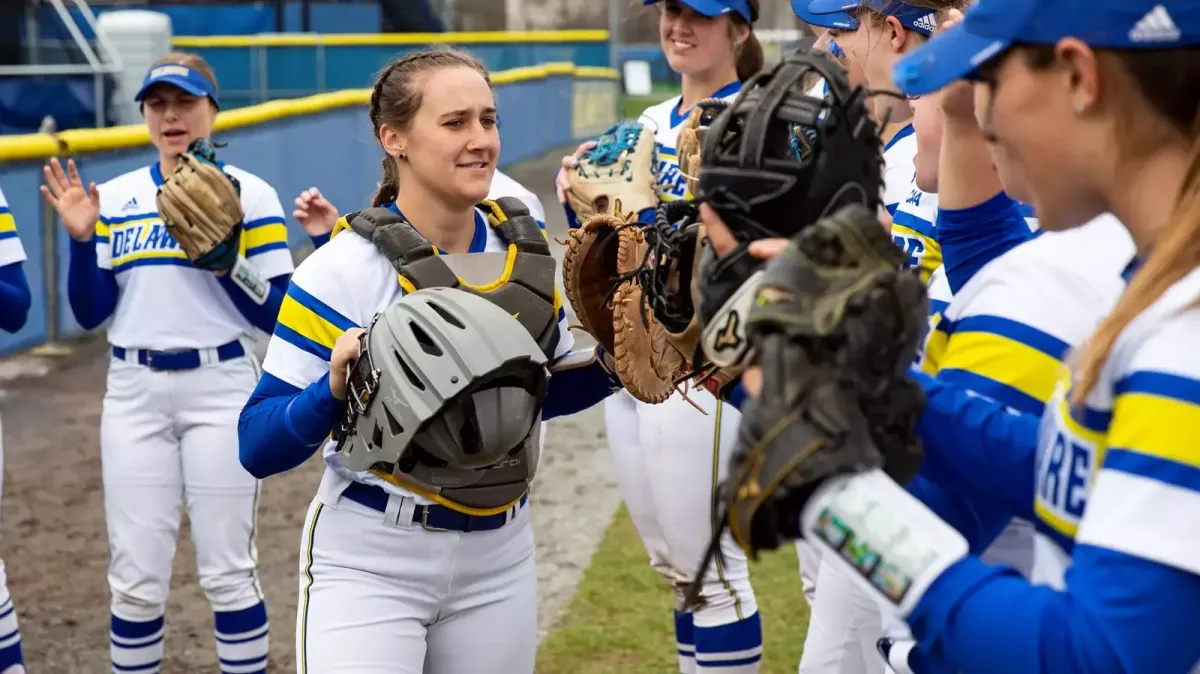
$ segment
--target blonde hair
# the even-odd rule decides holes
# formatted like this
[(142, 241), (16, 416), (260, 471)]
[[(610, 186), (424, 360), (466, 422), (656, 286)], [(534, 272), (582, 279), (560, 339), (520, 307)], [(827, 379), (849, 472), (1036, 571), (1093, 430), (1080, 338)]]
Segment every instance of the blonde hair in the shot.
[[(1188, 168), (1168, 225), (1153, 243), (1153, 247), (1113, 310), (1099, 325), (1075, 359), (1079, 375), (1072, 391), (1072, 402), (1081, 403), (1095, 385), (1117, 339), (1130, 323), (1153, 304), (1172, 286), (1200, 266), (1200, 49), (1185, 49), (1100, 51), (1105, 57), (1098, 60), (1106, 70), (1119, 69), (1133, 82), (1160, 117), (1189, 138)], [(1036, 48), (1026, 54), (1027, 61), (1053, 61), (1053, 57), (1044, 53), (1048, 48)], [(1127, 129), (1137, 115), (1137, 110), (1123, 109)]]

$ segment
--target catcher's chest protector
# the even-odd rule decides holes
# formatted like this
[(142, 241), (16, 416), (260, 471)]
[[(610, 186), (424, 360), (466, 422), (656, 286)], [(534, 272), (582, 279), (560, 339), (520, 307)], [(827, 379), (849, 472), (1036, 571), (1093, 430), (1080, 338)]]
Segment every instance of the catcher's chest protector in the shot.
[[(433, 287), (452, 287), (476, 294), (500, 306), (526, 328), (549, 359), (553, 359), (559, 336), (555, 283), (555, 261), (540, 227), (519, 200), (507, 197), (480, 205), (500, 239), (507, 245), (508, 251), (449, 255), (438, 254), (434, 246), (396, 212), (386, 208), (370, 208), (345, 218), (353, 231), (372, 242), (393, 265), (406, 292)], [(489, 468), (479, 469), (417, 463), (402, 470), (396, 465), (371, 470), (377, 475), (466, 513), (485, 514), (510, 508), (527, 491), (537, 467), (540, 424), (536, 424), (519, 449)]]
[(441, 254), (410, 224), (392, 210), (385, 208), (371, 208), (346, 217), (351, 229), (373, 243), (387, 258), (398, 272), (401, 285), (408, 291), (433, 287), (452, 287), (484, 297), (508, 311), (529, 331), (549, 359), (553, 359), (559, 335), (555, 285), (556, 264), (542, 231), (525, 206), (515, 198), (506, 197), (480, 205), (489, 215), (489, 222), (499, 237), (508, 247), (508, 251), (449, 255)]

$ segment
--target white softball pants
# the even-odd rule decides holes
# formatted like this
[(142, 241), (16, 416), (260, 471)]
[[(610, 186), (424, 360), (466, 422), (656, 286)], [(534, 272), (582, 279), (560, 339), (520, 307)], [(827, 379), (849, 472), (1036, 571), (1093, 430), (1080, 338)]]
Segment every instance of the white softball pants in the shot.
[[(716, 486), (727, 476), (730, 457), (735, 446), (740, 414), (731, 405), (721, 404), (706, 390), (689, 389), (686, 395), (708, 414), (697, 410), (677, 393), (661, 404), (644, 404), (622, 391), (605, 400), (606, 428), (621, 493), (633, 523), (650, 558), (650, 565), (672, 586), (681, 600), (686, 584), (694, 578), (711, 539), (716, 506)], [(694, 671), (756, 671), (762, 642), (756, 615), (758, 608), (750, 580), (746, 557), (727, 532), (722, 536), (720, 557), (710, 566), (702, 585), (703, 607), (691, 613), (691, 626), (698, 630), (748, 622), (723, 639), (720, 653), (696, 653)], [(680, 641), (681, 671), (693, 670), (684, 651), (697, 645)]]
[(254, 537), (259, 482), (239, 464), (237, 418), (260, 377), (257, 362), (249, 356), (181, 371), (161, 371), (115, 359), (111, 361), (101, 418), (100, 440), (105, 511), (111, 554), (108, 576), (113, 617), (140, 623), (161, 617), (165, 610), (183, 505), (187, 507), (196, 554), (199, 584), (216, 612), (240, 611), (259, 603), (263, 597), (256, 574), (257, 554)]
[(301, 544), (296, 639), (298, 674), (477, 674), (482, 673), (533, 674), (537, 644), (537, 581), (533, 535), (526, 506), (519, 509), (509, 522), (497, 529), (471, 532), (431, 531), (412, 521), (412, 498), (390, 495), (388, 512), (379, 512), (336, 494), (315, 497), (308, 511)]
[[(9, 670), (18, 671), (15, 667), (19, 664), (23, 664), (23, 654), (17, 614), (7, 586), (6, 568), (4, 562), (0, 560), (0, 673), (8, 674)], [(0, 423), (0, 485), (2, 485), (4, 463), (3, 458), (3, 427)]]

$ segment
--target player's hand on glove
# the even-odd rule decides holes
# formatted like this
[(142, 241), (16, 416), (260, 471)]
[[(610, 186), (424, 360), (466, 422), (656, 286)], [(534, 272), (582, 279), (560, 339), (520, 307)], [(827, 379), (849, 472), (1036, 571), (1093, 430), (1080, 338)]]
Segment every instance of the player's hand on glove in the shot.
[(576, 168), (578, 164), (578, 158), (583, 155), (586, 151), (593, 149), (596, 145), (596, 141), (590, 140), (579, 145), (574, 153), (562, 157), (560, 170), (557, 172), (555, 180), (556, 193), (560, 203), (564, 204), (568, 203), (568, 198), (567, 193), (570, 189), (570, 184), (566, 176), (567, 172)]
[(319, 236), (331, 232), (335, 226), (339, 215), (336, 207), (323, 196), (318, 188), (312, 187), (302, 192), (295, 200), (293, 217), (298, 221), (309, 236)]
[(566, 202), (582, 222), (597, 214), (624, 216), (628, 214), (638, 215), (658, 205), (657, 182), (657, 152), (653, 130), (637, 122), (624, 121), (614, 125), (598, 138), (594, 147), (581, 153), (575, 160), (574, 168), (563, 170), (567, 185), (565, 192)]
[(156, 199), (159, 214), (168, 231), (180, 246), (195, 267), (221, 273), (231, 270), (238, 261), (244, 217), (240, 193), (240, 184), (217, 163), (212, 145), (207, 139), (199, 138), (191, 142), (186, 151), (178, 155), (178, 164), (158, 188)]
[(337, 400), (346, 400), (346, 388), (349, 369), (361, 354), (361, 337), (366, 331), (361, 328), (351, 328), (337, 338), (331, 352), (329, 385), (331, 392)]
[(54, 208), (71, 238), (78, 241), (89, 241), (92, 237), (99, 218), (99, 193), (95, 183), (91, 181), (85, 189), (73, 160), (69, 158), (65, 174), (57, 158), (52, 158), (43, 168), (46, 184), (39, 187), (46, 201)]
[(924, 287), (916, 276), (902, 270), (903, 255), (867, 208), (856, 206), (843, 209), (796, 236), (769, 262), (746, 328), (761, 367), (761, 390), (746, 404), (729, 479), (721, 491), (732, 536), (750, 555), (779, 546), (781, 540), (799, 537), (799, 513), (814, 489), (828, 477), (883, 467), (886, 460), (880, 442), (893, 433), (904, 435), (893, 443), (910, 457), (915, 442), (919, 467), (919, 446), (912, 428), (923, 404), (919, 389), (909, 385), (904, 375), (927, 328), (927, 303)]

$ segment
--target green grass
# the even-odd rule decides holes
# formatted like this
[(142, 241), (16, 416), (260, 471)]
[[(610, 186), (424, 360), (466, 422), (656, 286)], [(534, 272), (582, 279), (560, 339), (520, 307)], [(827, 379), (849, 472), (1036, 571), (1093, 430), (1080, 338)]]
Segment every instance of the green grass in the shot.
[[(623, 505), (616, 515), (580, 585), (561, 618), (560, 626), (546, 637), (538, 655), (537, 674), (630, 674), (671, 673), (677, 671), (672, 615), (673, 593), (657, 573), (650, 569), (645, 551)], [(792, 674), (796, 669), (808, 622), (808, 606), (803, 598), (794, 547), (786, 545), (783, 549), (764, 555), (751, 566), (751, 580), (759, 603), (764, 627), (764, 656), (760, 671), (764, 674)]]

